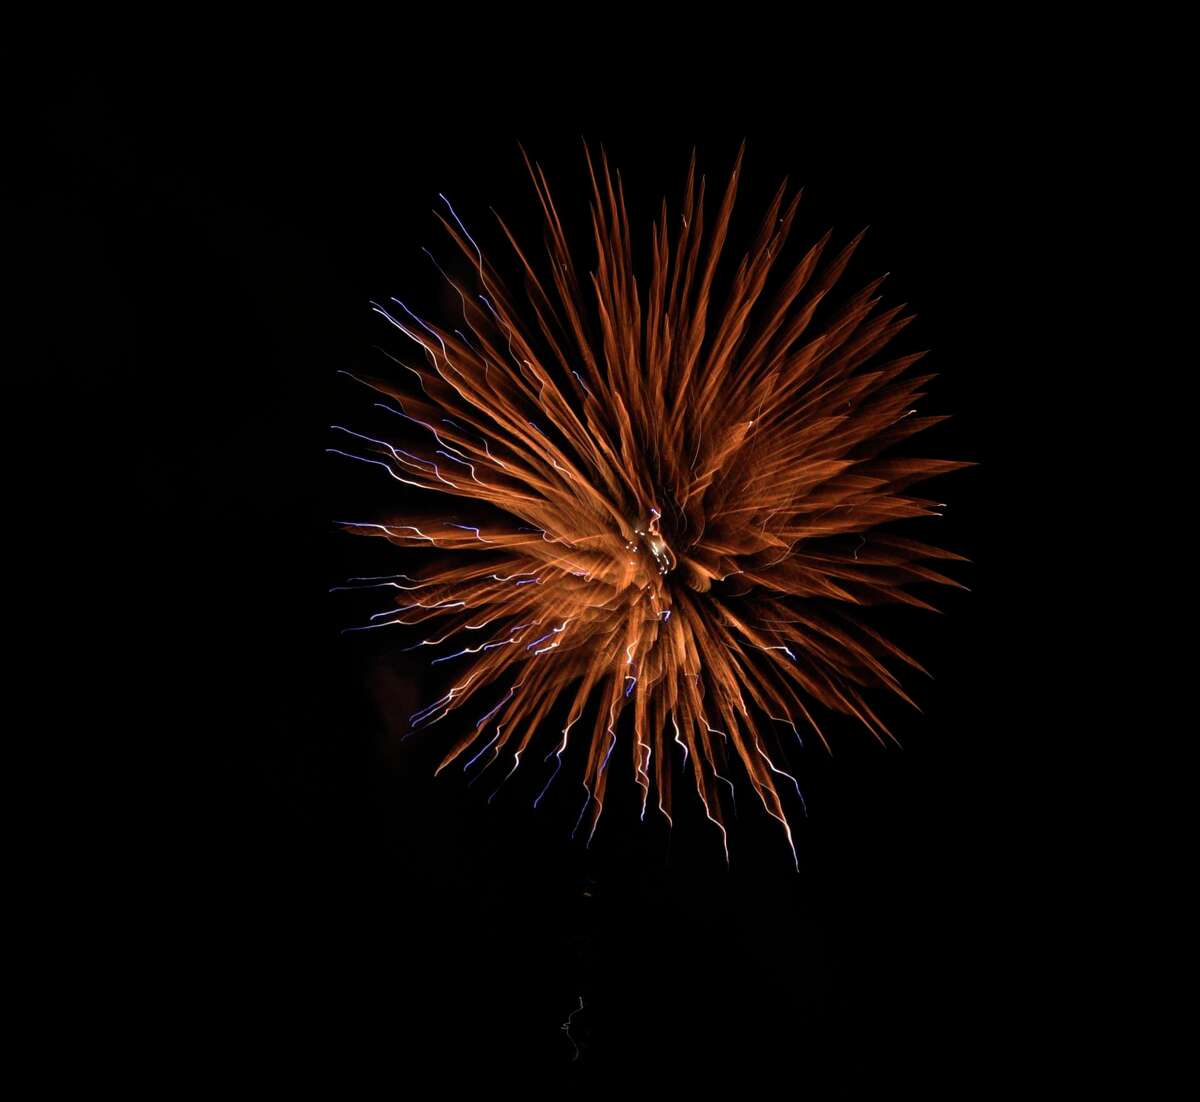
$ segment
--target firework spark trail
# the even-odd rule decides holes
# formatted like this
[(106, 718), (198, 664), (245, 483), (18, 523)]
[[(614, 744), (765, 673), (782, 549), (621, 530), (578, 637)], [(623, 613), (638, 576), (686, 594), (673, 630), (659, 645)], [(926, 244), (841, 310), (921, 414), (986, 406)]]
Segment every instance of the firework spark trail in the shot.
[(578, 1045), (572, 1036), (570, 1031), (573, 1018), (584, 1009), (584, 1000), (580, 995), (578, 1007), (574, 1008), (560, 1027), (570, 1042), (573, 1050), (572, 1061), (578, 1060), (580, 1056), (580, 1050)]
[[(544, 218), (549, 270), (542, 275), (501, 220), (523, 276), (525, 314), (449, 203), (442, 224), (468, 260), (476, 289), (454, 283), (465, 329), (445, 329), (397, 301), (371, 307), (413, 343), (416, 366), (388, 356), (418, 378), (417, 393), (384, 379), (357, 377), (409, 434), (403, 446), (340, 427), (335, 454), (383, 468), (393, 480), (431, 493), (423, 513), (345, 524), (351, 532), (447, 553), (421, 576), (356, 580), (405, 591), (366, 627), (439, 623), (430, 647), (489, 626), (490, 639), (461, 643), (432, 662), (475, 661), (449, 693), (412, 716), (413, 727), (432, 725), (495, 685), (502, 698), (455, 739), (439, 766), (512, 756), (511, 774), (557, 701), (570, 700), (570, 720), (544, 761), (556, 759), (535, 806), (559, 772), (572, 729), (590, 707), (595, 711), (582, 778), (591, 839), (603, 808), (608, 764), (625, 730), (644, 817), (653, 786), (659, 811), (671, 822), (672, 763), (691, 780), (729, 858), (723, 801), (735, 807), (729, 768), (736, 762), (769, 816), (792, 838), (783, 795), (801, 788), (788, 770), (780, 724), (800, 741), (799, 721), (828, 746), (811, 705), (852, 717), (881, 742), (893, 736), (866, 699), (872, 688), (908, 698), (888, 663), (922, 667), (851, 613), (885, 602), (932, 608), (909, 590), (915, 583), (959, 584), (928, 564), (962, 557), (880, 528), (897, 521), (940, 514), (941, 504), (907, 493), (912, 484), (969, 464), (894, 456), (890, 449), (944, 418), (913, 415), (929, 375), (910, 374), (921, 353), (881, 360), (880, 354), (909, 321), (901, 307), (879, 310), (878, 279), (833, 309), (829, 300), (862, 235), (830, 257), (828, 232), (766, 293), (800, 198), (781, 186), (719, 304), (713, 290), (741, 170), (740, 154), (710, 230), (705, 229), (705, 183), (690, 166), (678, 228), (672, 234), (665, 204), (653, 231), (649, 282), (636, 281), (621, 181), (588, 154), (596, 261), (585, 291), (542, 169), (527, 161)], [(472, 516), (454, 516), (445, 499), (461, 498)]]

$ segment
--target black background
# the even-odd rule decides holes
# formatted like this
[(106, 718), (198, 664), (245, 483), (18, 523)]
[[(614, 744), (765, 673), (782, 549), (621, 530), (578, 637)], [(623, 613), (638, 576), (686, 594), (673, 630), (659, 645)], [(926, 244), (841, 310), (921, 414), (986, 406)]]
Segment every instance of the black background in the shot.
[[(75, 703), (144, 735), (122, 784), (78, 842), (82, 897), (110, 920), (91, 924), (94, 955), (129, 962), (117, 987), (143, 1004), (130, 1049), (184, 1076), (245, 1069), (285, 1079), (377, 1069), (397, 1080), (425, 1070), (580, 1081), (653, 1068), (678, 1077), (721, 1070), (833, 1092), (871, 1081), (990, 1083), (1037, 1049), (1032, 1022), (1046, 1011), (1026, 985), (1042, 866), (1033, 859), (1037, 778), (1026, 764), (1038, 721), (1015, 723), (1010, 699), (1019, 588), (1002, 496), (1013, 466), (1011, 303), (1024, 260), (1010, 173), (1037, 152), (1011, 91), (984, 81), (856, 97), (776, 79), (670, 95), (661, 86), (580, 94), (491, 69), (446, 83), (432, 61), (419, 79), (109, 78), (67, 84), (45, 100), (34, 204), (43, 232), (53, 386), (72, 398), (61, 425), (69, 501), (94, 575), (65, 651)], [(534, 811), (520, 782), (492, 802), (453, 771), (432, 779), (437, 739), (397, 746), (399, 722), (422, 696), (420, 673), (389, 639), (338, 634), (370, 609), (327, 592), (347, 575), (377, 573), (379, 547), (336, 532), (332, 519), (379, 503), (387, 482), (326, 455), (330, 423), (355, 419), (364, 399), (335, 372), (380, 363), (371, 345), (397, 346), (366, 302), (388, 294), (436, 311), (438, 285), (420, 249), (447, 250), (431, 211), (444, 191), (484, 246), (503, 255), (489, 206), (536, 241), (536, 212), (517, 142), (546, 166), (563, 213), (587, 230), (581, 137), (604, 146), (625, 180), (636, 224), (680, 195), (689, 154), (721, 185), (743, 137), (749, 144), (739, 208), (745, 234), (783, 175), (806, 188), (794, 240), (872, 227), (846, 285), (889, 270), (888, 296), (917, 310), (903, 350), (928, 347), (936, 379), (922, 409), (955, 417), (921, 442), (930, 454), (980, 462), (933, 485), (950, 510), (921, 532), (972, 559), (955, 571), (972, 592), (936, 594), (942, 613), (888, 617), (895, 635), (935, 676), (911, 682), (923, 713), (888, 711), (905, 749), (882, 748), (848, 726), (837, 730), (833, 757), (809, 747), (794, 760), (809, 810), (796, 827), (799, 874), (773, 824), (743, 800), (727, 870), (709, 824), (684, 810), (674, 830), (610, 809), (590, 849), (568, 839), (574, 798)], [(577, 1061), (560, 1026), (579, 1001)]]

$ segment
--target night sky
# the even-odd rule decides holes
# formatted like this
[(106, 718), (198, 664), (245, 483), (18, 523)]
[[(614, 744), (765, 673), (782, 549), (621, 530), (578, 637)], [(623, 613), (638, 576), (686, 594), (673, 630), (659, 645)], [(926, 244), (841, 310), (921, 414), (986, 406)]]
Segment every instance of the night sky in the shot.
[[(513, 1083), (623, 1082), (634, 1070), (682, 1078), (735, 1071), (749, 1092), (785, 1081), (792, 1096), (873, 1082), (983, 1084), (1028, 1043), (1013, 979), (1035, 894), (1015, 856), (1030, 838), (1017, 766), (1040, 733), (1012, 726), (1006, 676), (1013, 664), (1011, 540), (999, 520), (1007, 357), (1000, 336), (1019, 263), (1005, 187), (1021, 146), (1003, 94), (976, 86), (827, 103), (777, 77), (684, 96), (664, 84), (574, 96), (518, 75), (440, 93), (436, 81), (237, 78), (215, 71), (203, 79), (113, 77), (65, 84), (41, 105), (43, 155), (35, 169), (46, 273), (71, 321), (50, 327), (53, 388), (74, 397), (62, 434), (74, 442), (61, 495), (77, 520), (79, 562), (95, 579), (68, 651), (71, 693), (114, 708), (145, 738), (126, 779), (138, 798), (107, 809), (121, 825), (112, 852), (83, 836), (82, 891), (106, 913), (136, 898), (129, 922), (94, 925), (95, 951), (138, 958), (146, 1014), (129, 1050), (179, 1079), (243, 1074), (288, 1081), (378, 1071), (402, 1090), (415, 1072)], [(922, 367), (938, 373), (921, 410), (954, 418), (906, 446), (910, 451), (980, 463), (928, 484), (948, 513), (905, 529), (971, 558), (951, 571), (972, 590), (928, 593), (943, 612), (885, 611), (877, 620), (934, 675), (906, 678), (922, 712), (880, 702), (904, 748), (882, 747), (848, 723), (832, 723), (833, 756), (810, 744), (792, 759), (809, 811), (795, 826), (799, 874), (777, 826), (744, 791), (726, 869), (715, 830), (683, 799), (672, 835), (659, 817), (640, 823), (623, 776), (589, 849), (567, 837), (578, 805), (572, 790), (533, 810), (537, 768), (486, 803), (491, 787), (431, 772), (449, 729), (399, 743), (406, 718), (436, 685), (398, 636), (340, 634), (380, 605), (327, 591), (348, 576), (390, 572), (385, 545), (344, 535), (331, 521), (402, 501), (384, 475), (328, 456), (329, 425), (360, 419), (370, 402), (338, 370), (383, 370), (375, 345), (398, 346), (367, 302), (394, 294), (432, 314), (445, 306), (422, 247), (450, 251), (432, 212), (444, 191), (487, 252), (504, 257), (492, 206), (535, 246), (538, 214), (517, 143), (545, 166), (564, 217), (588, 232), (582, 137), (605, 148), (624, 178), (636, 234), (665, 197), (677, 204), (693, 146), (711, 187), (723, 184), (742, 138), (749, 144), (732, 246), (744, 240), (783, 175), (806, 189), (792, 247), (871, 226), (842, 291), (888, 271), (887, 302), (909, 302), (919, 317), (895, 348), (932, 350)], [(583, 997), (572, 1028), (580, 1059), (560, 1027)], [(135, 640), (117, 660), (116, 638)]]

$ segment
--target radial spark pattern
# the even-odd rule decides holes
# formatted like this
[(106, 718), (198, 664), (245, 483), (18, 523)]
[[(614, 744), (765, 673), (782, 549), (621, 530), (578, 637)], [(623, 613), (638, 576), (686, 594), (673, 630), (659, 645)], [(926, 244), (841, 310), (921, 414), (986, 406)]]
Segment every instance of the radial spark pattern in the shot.
[[(529, 166), (544, 215), (548, 262), (536, 263), (501, 221), (525, 283), (520, 297), (508, 289), (448, 202), (442, 222), (469, 262), (470, 278), (454, 281), (457, 317), (445, 325), (417, 316), (397, 299), (373, 306), (416, 351), (389, 380), (367, 379), (395, 430), (385, 439), (342, 428), (336, 453), (377, 465), (399, 483), (431, 492), (429, 511), (345, 524), (352, 531), (442, 553), (426, 572), (362, 582), (396, 589), (396, 603), (368, 626), (426, 624), (434, 669), (462, 666), (446, 692), (410, 718), (415, 729), (460, 716), (441, 766), (491, 767), (505, 780), (528, 758), (554, 781), (573, 738), (586, 742), (580, 821), (590, 841), (604, 806), (606, 780), (615, 755), (640, 785), (642, 816), (651, 805), (671, 820), (673, 783), (690, 779), (729, 856), (724, 814), (739, 770), (792, 843), (788, 814), (802, 807), (799, 785), (786, 768), (786, 747), (808, 730), (822, 741), (821, 710), (849, 715), (880, 739), (891, 736), (867, 699), (872, 688), (907, 697), (895, 675), (896, 664), (918, 665), (855, 614), (884, 601), (930, 608), (909, 590), (914, 583), (956, 584), (927, 564), (960, 557), (880, 528), (891, 522), (936, 514), (939, 505), (909, 494), (912, 484), (965, 464), (896, 456), (893, 447), (942, 418), (919, 416), (913, 407), (929, 377), (910, 372), (920, 353), (887, 359), (879, 354), (908, 321), (901, 306), (881, 310), (877, 280), (833, 307), (830, 295), (862, 235), (835, 252), (828, 233), (768, 283), (792, 226), (799, 200), (781, 185), (750, 248), (727, 279), (717, 279), (741, 166), (740, 157), (709, 229), (705, 225), (704, 181), (690, 169), (681, 212), (652, 226), (647, 283), (635, 279), (631, 233), (620, 179), (589, 157), (595, 261), (581, 273), (540, 167)], [(544, 730), (558, 701), (568, 701), (565, 727)]]

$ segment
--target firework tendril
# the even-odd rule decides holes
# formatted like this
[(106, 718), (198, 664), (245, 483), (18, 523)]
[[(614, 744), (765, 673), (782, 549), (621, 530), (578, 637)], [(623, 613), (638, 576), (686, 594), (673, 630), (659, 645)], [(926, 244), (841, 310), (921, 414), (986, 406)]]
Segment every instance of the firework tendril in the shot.
[[(593, 271), (580, 274), (542, 169), (526, 159), (544, 217), (548, 266), (539, 269), (500, 219), (523, 278), (523, 295), (512, 294), (447, 200), (438, 217), (467, 260), (467, 279), (446, 278), (459, 305), (450, 326), (419, 317), (396, 298), (372, 306), (415, 350), (397, 379), (364, 378), (394, 429), (386, 439), (338, 426), (336, 454), (374, 465), (401, 484), (431, 492), (429, 511), (343, 524), (349, 531), (445, 553), (426, 571), (357, 583), (395, 589), (395, 603), (363, 626), (434, 625), (416, 647), (433, 649), (436, 669), (460, 669), (446, 692), (410, 717), (414, 730), (466, 713), (438, 769), (504, 766), (503, 781), (530, 755), (549, 773), (535, 805), (558, 776), (572, 738), (586, 742), (580, 825), (590, 842), (602, 811), (613, 754), (624, 757), (641, 791), (641, 816), (652, 803), (671, 822), (673, 783), (690, 780), (729, 857), (725, 812), (740, 770), (796, 854), (788, 819), (804, 806), (797, 779), (787, 771), (787, 747), (809, 730), (828, 748), (819, 709), (849, 716), (881, 741), (893, 737), (866, 698), (875, 689), (910, 700), (894, 673), (896, 664), (922, 667), (856, 615), (864, 607), (890, 602), (932, 608), (910, 590), (916, 583), (958, 584), (928, 564), (962, 557), (883, 529), (893, 522), (939, 514), (940, 504), (908, 494), (912, 484), (968, 464), (895, 456), (894, 446), (943, 419), (913, 409), (930, 377), (910, 372), (923, 353), (884, 359), (880, 353), (910, 320), (901, 305), (881, 310), (878, 279), (834, 307), (829, 296), (863, 235), (834, 252), (828, 232), (768, 287), (800, 200), (781, 184), (750, 247), (718, 297), (714, 290), (741, 169), (740, 153), (710, 229), (705, 226), (705, 185), (691, 162), (679, 218), (670, 220), (665, 202), (651, 234), (648, 284), (637, 282), (621, 177), (586, 153), (592, 188)], [(565, 726), (545, 733), (546, 721), (559, 701), (568, 703)]]

